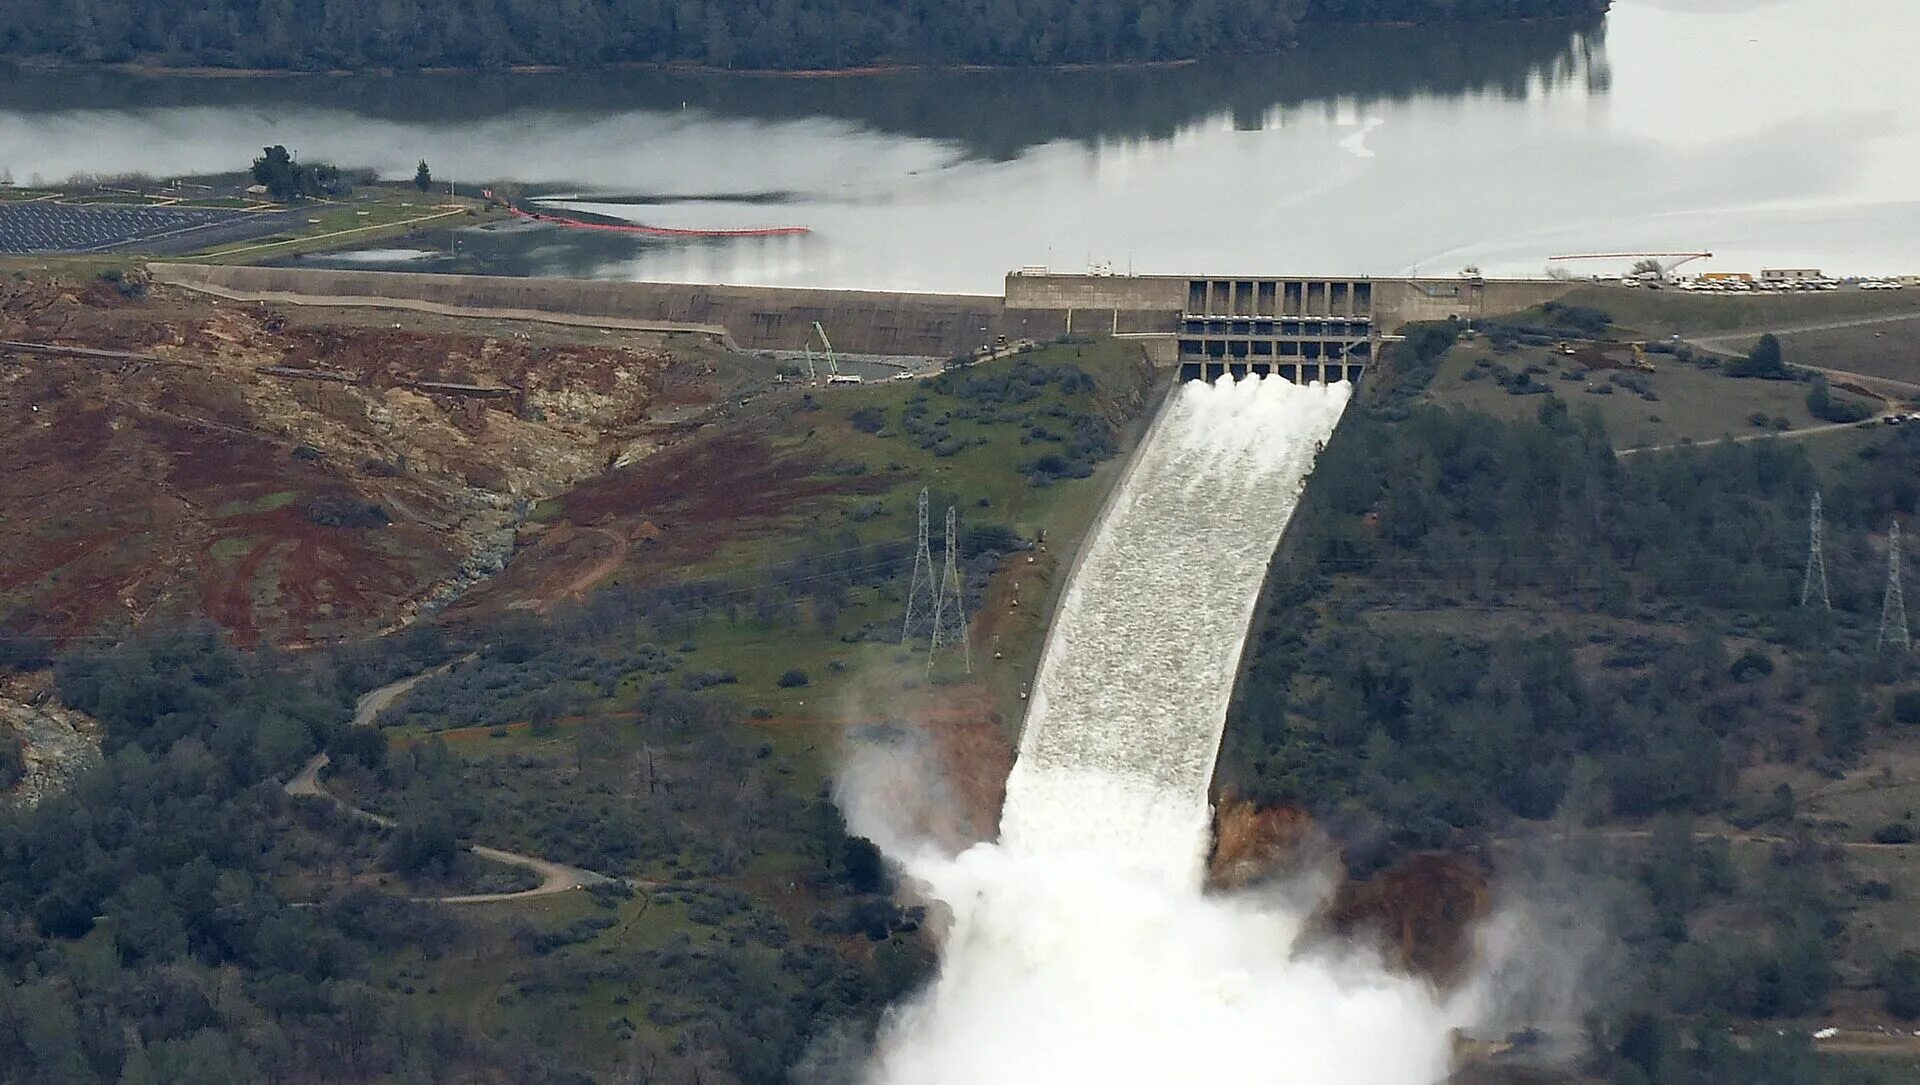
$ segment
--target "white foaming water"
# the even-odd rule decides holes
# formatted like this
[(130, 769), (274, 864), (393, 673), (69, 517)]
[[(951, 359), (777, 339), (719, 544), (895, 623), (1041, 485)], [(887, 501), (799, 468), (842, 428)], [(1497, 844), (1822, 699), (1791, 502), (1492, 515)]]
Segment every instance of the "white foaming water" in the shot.
[(1390, 974), (1366, 953), (1300, 953), (1298, 942), (1313, 900), (1202, 895), (1209, 785), (1245, 635), (1273, 552), (1312, 467), (1349, 400), (1349, 385), (1305, 385), (1255, 377), (1180, 386), (1148, 434), (1075, 570), (1043, 655), (1017, 763), (1009, 780), (1000, 843), (978, 845), (957, 857), (901, 855), (910, 870), (952, 913), (941, 973), (930, 988), (889, 1015), (867, 1073), (871, 1085), (1142, 1085), (1218, 1081), (1305, 1085), (1428, 1085), (1447, 1074), (1454, 1013), (1423, 983)]
[(1110, 504), (1067, 589), (1039, 669), (1018, 760), (1009, 781), (1002, 844), (1025, 855), (1083, 852), (1106, 864), (1166, 875), (1175, 885), (1197, 885), (1206, 842), (1209, 784), (1246, 631), (1271, 557), (1317, 456), (1348, 402), (1349, 384), (1296, 385), (1276, 377), (1186, 383), (1164, 410)]

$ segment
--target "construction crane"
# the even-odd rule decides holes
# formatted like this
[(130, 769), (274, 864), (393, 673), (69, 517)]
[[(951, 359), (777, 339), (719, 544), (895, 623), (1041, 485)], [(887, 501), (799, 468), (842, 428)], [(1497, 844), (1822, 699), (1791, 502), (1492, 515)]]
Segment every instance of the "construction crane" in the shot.
[(1662, 278), (1666, 278), (1681, 266), (1695, 260), (1710, 258), (1715, 254), (1711, 252), (1691, 252), (1685, 253), (1663, 252), (1631, 252), (1624, 253), (1569, 254), (1549, 257), (1550, 262), (1606, 260), (1654, 260), (1660, 264)]
[[(814, 321), (813, 328), (818, 335), (824, 347), (824, 360), (828, 375), (830, 379), (839, 375), (836, 353), (820, 321)], [(811, 345), (811, 339), (809, 339), (807, 352), (810, 380), (814, 376), (813, 369)]]

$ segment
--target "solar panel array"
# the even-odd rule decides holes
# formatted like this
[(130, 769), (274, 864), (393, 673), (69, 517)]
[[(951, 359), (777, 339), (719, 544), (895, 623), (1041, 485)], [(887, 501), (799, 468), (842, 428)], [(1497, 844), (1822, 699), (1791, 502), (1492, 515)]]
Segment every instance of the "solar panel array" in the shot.
[[(276, 224), (264, 217), (235, 212), (203, 209), (120, 205), (79, 205), (39, 201), (0, 203), (0, 253), (89, 253), (175, 239), (198, 238), (202, 233), (231, 237), (239, 226), (241, 235), (271, 230)], [(258, 230), (252, 228), (253, 220), (258, 220)], [(208, 244), (218, 239), (209, 235)]]

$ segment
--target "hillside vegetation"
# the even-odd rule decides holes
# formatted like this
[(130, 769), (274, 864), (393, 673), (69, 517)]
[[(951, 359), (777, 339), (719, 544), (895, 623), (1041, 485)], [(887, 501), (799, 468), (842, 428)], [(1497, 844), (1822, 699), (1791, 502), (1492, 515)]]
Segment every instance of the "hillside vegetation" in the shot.
[[(1412, 334), (1329, 444), (1281, 555), (1228, 727), (1219, 770), (1222, 789), (1264, 804), (1303, 807), (1339, 843), (1348, 866), (1363, 873), (1423, 851), (1480, 855), (1507, 880), (1524, 884), (1537, 864), (1577, 903), (1570, 929), (1601, 932), (1612, 948), (1582, 966), (1626, 977), (1588, 1022), (1527, 1022), (1589, 1035), (1582, 1068), (1607, 1082), (1903, 1080), (1892, 1061), (1850, 1067), (1816, 1054), (1808, 1035), (1825, 1024), (1866, 1031), (1910, 1027), (1920, 934), (1911, 923), (1911, 773), (1920, 671), (1911, 653), (1879, 642), (1890, 526), (1919, 512), (1920, 432), (1877, 426), (1796, 439), (1756, 435), (1621, 456), (1599, 403), (1629, 396), (1639, 409), (1688, 416), (1690, 406), (1659, 402), (1644, 372), (1551, 368), (1496, 325), (1489, 337)], [(1784, 405), (1808, 394), (1791, 374), (1766, 381), (1659, 354), (1660, 387), (1705, 398), (1713, 385), (1772, 388)], [(1809, 502), (1822, 495), (1830, 608), (1804, 595)], [(1616, 396), (1585, 395), (1612, 372), (1624, 378)]]
[[(990, 835), (1012, 750), (1007, 720), (1032, 672), (1061, 555), (1089, 525), (1147, 406), (1151, 373), (1128, 343), (1069, 343), (938, 377), (849, 388), (765, 390), (744, 415), (719, 420), (546, 503), (506, 575), (439, 627), (289, 657), (231, 650), (212, 630), (156, 631), (119, 648), (70, 648), (51, 669), (56, 696), (103, 724), (106, 763), (66, 795), (0, 815), (0, 1082), (426, 1081), (787, 1083), (795, 1066), (857, 1045), (884, 1007), (923, 979), (932, 961), (923, 911), (900, 899), (874, 845), (848, 832), (828, 783), (843, 744), (927, 743), (949, 771), (956, 834)], [(938, 518), (954, 506), (962, 522), (957, 563), (975, 636), (974, 673), (899, 642), (921, 488), (935, 515), (935, 561), (945, 559)], [(628, 880), (589, 891), (455, 908), (406, 899), (461, 890), (460, 849), (474, 841), (534, 851)], [(278, 784), (321, 748), (334, 758), (327, 787), (400, 823), (377, 831), (317, 799), (287, 797)], [(448, 662), (387, 714), (385, 732), (347, 726), (358, 693)], [(614, 561), (575, 544), (615, 537)]]
[(1591, 14), (1605, 9), (1605, 0), (1199, 0), (1183, 4), (1154, 0), (957, 0), (897, 4), (868, 0), (753, 0), (725, 4), (703, 0), (600, 0), (554, 5), (495, 0), (328, 0), (305, 8), (283, 0), (71, 0), (62, 4), (10, 4), (0, 9), (0, 55), (94, 63), (144, 61), (166, 65), (318, 70), (334, 68), (501, 67), (519, 64), (588, 65), (628, 62), (690, 62), (720, 67), (775, 69), (839, 68), (888, 62), (969, 63), (1008, 65), (1177, 59), (1284, 46), (1304, 24), (1316, 22), (1440, 22)]

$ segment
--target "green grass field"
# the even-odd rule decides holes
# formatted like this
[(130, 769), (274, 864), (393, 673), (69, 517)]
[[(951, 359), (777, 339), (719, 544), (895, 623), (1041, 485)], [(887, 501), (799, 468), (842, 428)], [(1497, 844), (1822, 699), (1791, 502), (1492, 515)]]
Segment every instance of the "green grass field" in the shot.
[[(1545, 396), (1511, 394), (1491, 377), (1466, 378), (1487, 361), (1517, 372), (1536, 365), (1546, 369), (1531, 380), (1564, 400), (1576, 415), (1590, 409), (1600, 412), (1618, 449), (1657, 447), (1769, 432), (1750, 421), (1754, 414), (1787, 419), (1789, 432), (1822, 424), (1807, 412), (1805, 385), (1795, 382), (1733, 379), (1718, 371), (1679, 362), (1669, 356), (1653, 355), (1656, 371), (1651, 375), (1593, 368), (1546, 348), (1522, 347), (1501, 355), (1482, 338), (1455, 346), (1443, 359), (1427, 394), (1430, 401), (1514, 419), (1535, 417)], [(1659, 399), (1651, 400), (1613, 380), (1615, 372), (1644, 382)], [(1611, 386), (1610, 394), (1597, 394), (1598, 389)]]
[(1920, 289), (1874, 292), (1852, 289), (1777, 295), (1771, 294), (1712, 295), (1666, 290), (1631, 289), (1615, 286), (1593, 286), (1574, 291), (1562, 300), (1567, 304), (1597, 308), (1610, 313), (1617, 325), (1651, 338), (1662, 338), (1677, 333), (1688, 336), (1756, 332), (1793, 325), (1920, 312)]

